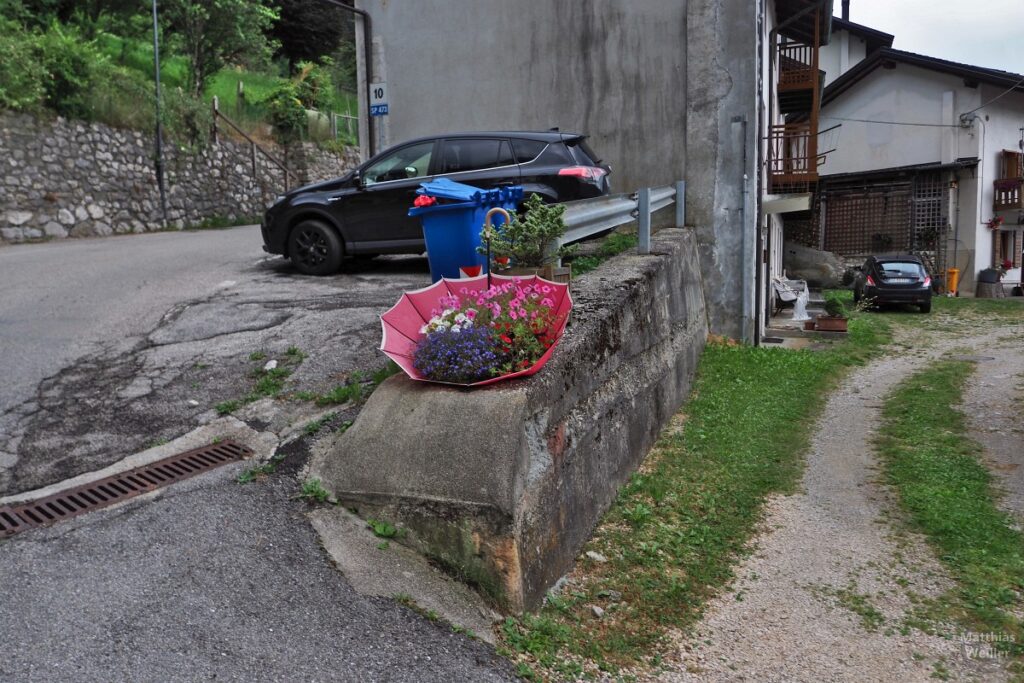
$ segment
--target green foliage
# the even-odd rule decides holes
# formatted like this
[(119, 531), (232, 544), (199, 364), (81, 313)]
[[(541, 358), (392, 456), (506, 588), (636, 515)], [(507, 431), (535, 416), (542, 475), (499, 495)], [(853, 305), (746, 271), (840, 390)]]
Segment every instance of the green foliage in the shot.
[(574, 257), (571, 262), (573, 275), (582, 275), (595, 269), (606, 260), (623, 252), (636, 247), (638, 240), (636, 233), (623, 233), (613, 232), (604, 239), (594, 255)]
[(263, 0), (206, 0), (202, 2), (187, 0), (164, 0), (161, 6), (161, 16), (180, 44), (182, 52), (190, 62), (187, 80), (189, 92), (196, 98), (201, 98), (211, 76), (229, 63), (267, 63), (273, 47), (265, 35), (278, 16), (277, 11)]
[(300, 493), (300, 497), (311, 502), (321, 503), (328, 502), (331, 498), (330, 494), (323, 486), (320, 478), (314, 478), (304, 482)]
[(824, 306), (825, 311), (828, 316), (835, 317), (842, 317), (845, 313), (845, 307), (842, 301), (837, 298), (830, 297), (826, 299)]
[(298, 65), (298, 71), (292, 80), (296, 86), (296, 95), (304, 107), (308, 109), (324, 109), (329, 105), (334, 88), (330, 72), (323, 66), (309, 62), (303, 62)]
[(511, 223), (488, 231), (483, 231), (481, 235), (485, 242), (490, 239), (491, 256), (511, 256), (516, 266), (525, 267), (540, 267), (554, 262), (560, 255), (559, 250), (554, 248), (555, 243), (565, 232), (566, 228), (563, 218), (566, 206), (559, 204), (546, 204), (540, 195), (532, 194), (521, 206), (527, 213), (521, 218), (513, 213)]
[(1007, 634), (1013, 642), (998, 642), (993, 645), (1005, 649), (1020, 662), (1024, 662), (1024, 621), (1019, 617), (1020, 592), (1024, 586), (1024, 537), (1016, 521), (996, 505), (991, 473), (979, 459), (982, 447), (968, 438), (965, 416), (957, 408), (974, 367), (966, 362), (938, 361), (904, 381), (885, 402), (878, 446), (884, 459), (885, 474), (895, 487), (914, 527), (923, 532), (957, 582), (957, 587), (934, 604), (939, 622), (954, 620), (975, 631)]
[(391, 524), (385, 521), (381, 521), (372, 519), (368, 519), (367, 524), (376, 536), (383, 538), (395, 538), (398, 534), (398, 529)]
[(17, 23), (0, 18), (0, 52), (3, 56), (3, 67), (0, 71), (0, 109), (26, 110), (34, 108), (44, 99), (46, 72), (44, 66), (39, 62), (33, 42)]
[(342, 40), (352, 21), (351, 15), (341, 9), (330, 5), (320, 0), (278, 0), (277, 4), (280, 8), (280, 17), (273, 27), (271, 34), (280, 44), (278, 54), (286, 58), (293, 70), (298, 63), (305, 61), (314, 61), (330, 55), (339, 49)]
[(283, 142), (289, 142), (300, 138), (307, 125), (307, 115), (299, 95), (297, 84), (293, 80), (283, 83), (273, 90), (266, 100), (262, 103), (266, 108), (278, 139)]

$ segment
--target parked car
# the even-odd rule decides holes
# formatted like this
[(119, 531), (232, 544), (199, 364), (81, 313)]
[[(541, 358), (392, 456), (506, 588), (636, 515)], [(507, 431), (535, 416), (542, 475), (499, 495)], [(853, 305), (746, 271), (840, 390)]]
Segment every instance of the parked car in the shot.
[(867, 301), (874, 305), (899, 303), (917, 305), (922, 313), (930, 313), (932, 293), (931, 279), (924, 264), (919, 257), (912, 255), (869, 256), (854, 278), (854, 302)]
[(265, 252), (287, 256), (305, 274), (324, 275), (337, 271), (345, 257), (369, 257), (386, 253), (423, 253), (425, 248), (420, 219), (407, 216), (419, 184), (440, 176), (487, 189), (501, 186), (522, 185), (525, 197), (535, 193), (554, 203), (606, 195), (610, 190), (608, 177), (610, 170), (587, 145), (585, 135), (551, 132), (494, 132), (456, 133), (416, 139), (397, 145), (372, 158), (343, 177), (299, 188), (280, 197), (266, 212), (261, 226)]

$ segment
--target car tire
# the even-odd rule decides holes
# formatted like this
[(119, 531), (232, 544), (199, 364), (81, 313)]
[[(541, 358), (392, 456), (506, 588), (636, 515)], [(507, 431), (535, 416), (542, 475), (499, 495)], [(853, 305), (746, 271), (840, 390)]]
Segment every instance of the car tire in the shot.
[(319, 276), (333, 274), (339, 270), (344, 256), (344, 249), (339, 234), (330, 226), (317, 220), (305, 220), (293, 227), (289, 236), (289, 256), (296, 269), (305, 274)]
[(922, 314), (930, 313), (932, 305), (930, 301), (919, 305), (919, 309)]

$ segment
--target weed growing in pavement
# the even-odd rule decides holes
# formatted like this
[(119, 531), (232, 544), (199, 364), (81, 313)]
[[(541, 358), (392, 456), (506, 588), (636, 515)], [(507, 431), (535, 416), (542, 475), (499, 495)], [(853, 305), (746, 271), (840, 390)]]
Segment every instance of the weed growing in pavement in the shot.
[(262, 351), (255, 351), (250, 353), (248, 357), (249, 361), (261, 361), (266, 359), (266, 353)]
[(844, 588), (837, 588), (830, 586), (811, 586), (812, 592), (830, 598), (849, 611), (859, 616), (863, 627), (866, 631), (875, 632), (885, 623), (885, 616), (872, 604), (870, 596), (857, 591), (857, 585), (852, 579)]
[(303, 483), (299, 497), (311, 502), (320, 503), (329, 502), (331, 499), (330, 493), (324, 488), (319, 478), (313, 478)]
[(376, 536), (383, 538), (395, 538), (399, 533), (398, 528), (385, 521), (381, 521), (372, 519), (368, 519), (367, 522), (368, 526)]
[(264, 478), (274, 473), (277, 467), (283, 460), (285, 456), (282, 454), (275, 454), (265, 463), (250, 468), (242, 472), (237, 478), (238, 483), (249, 483), (256, 480)]
[(152, 440), (146, 444), (145, 448), (152, 448), (164, 445), (170, 442), (167, 439), (163, 437), (159, 437)]
[(357, 403), (363, 398), (363, 387), (360, 373), (354, 371), (345, 384), (336, 387), (327, 393), (315, 397), (315, 403), (320, 406), (334, 405), (338, 405), (350, 402)]
[(309, 356), (296, 346), (289, 346), (285, 353), (286, 358), (290, 361), (296, 364), (300, 363)]
[[(284, 359), (285, 366), (280, 366), (269, 369), (259, 368), (254, 370), (252, 374), (255, 380), (255, 384), (248, 394), (241, 398), (224, 401), (216, 405), (215, 409), (219, 415), (227, 415), (233, 413), (243, 406), (261, 399), (277, 397), (283, 389), (286, 381), (292, 372), (292, 368), (300, 364), (306, 355), (295, 347), (290, 347), (285, 353)], [(253, 351), (248, 357), (250, 361), (259, 362), (268, 358), (263, 351)]]
[(957, 409), (966, 383), (973, 372), (972, 363), (940, 359), (903, 382), (885, 401), (878, 445), (887, 478), (894, 487), (914, 529), (923, 532), (958, 585), (940, 599), (918, 601), (915, 617), (907, 625), (926, 630), (936, 623), (954, 622), (976, 633), (996, 633), (1009, 637), (992, 644), (1013, 656), (1018, 667), (1024, 665), (1024, 622), (1019, 615), (1020, 593), (1024, 584), (1024, 535), (1012, 517), (998, 508), (991, 475), (979, 458), (983, 448), (967, 436), (966, 417)]
[(384, 541), (376, 545), (376, 547), (380, 550), (386, 550), (390, 547), (390, 543), (388, 541)]
[(326, 423), (333, 419), (336, 415), (336, 413), (330, 413), (321, 417), (306, 424), (303, 429), (304, 433), (308, 436), (313, 436), (321, 430)]
[(230, 414), (236, 411), (236, 410), (244, 405), (242, 401), (238, 399), (232, 399), (216, 404), (215, 409), (218, 414), (222, 416)]
[[(822, 351), (757, 348), (720, 342), (710, 343), (702, 356), (682, 430), (666, 429), (639, 471), (624, 485), (586, 548), (607, 557), (607, 562), (582, 561), (563, 594), (551, 598), (538, 613), (507, 618), (502, 627), (502, 641), (522, 669), (544, 678), (561, 679), (655, 665), (669, 629), (687, 629), (699, 620), (706, 602), (731, 581), (734, 562), (742, 555), (761, 518), (763, 502), (769, 495), (792, 491), (802, 473), (804, 453), (825, 395), (851, 366), (871, 358), (891, 337), (883, 317), (854, 311), (847, 339), (825, 344)], [(603, 607), (603, 617), (594, 618), (591, 606)]]

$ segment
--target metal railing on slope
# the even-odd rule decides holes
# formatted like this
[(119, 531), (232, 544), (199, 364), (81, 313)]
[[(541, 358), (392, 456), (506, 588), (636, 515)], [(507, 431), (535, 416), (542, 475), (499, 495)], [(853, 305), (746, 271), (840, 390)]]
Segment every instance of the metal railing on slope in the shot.
[(675, 185), (656, 188), (643, 188), (632, 194), (618, 194), (589, 199), (567, 202), (564, 217), (567, 229), (558, 246), (571, 243), (634, 221), (638, 221), (638, 250), (640, 254), (650, 253), (651, 214), (675, 203), (675, 227), (683, 227), (685, 223), (685, 181), (678, 181)]
[(246, 133), (234, 122), (219, 111), (219, 97), (214, 96), (212, 102), (213, 126), (213, 133), (214, 141), (217, 142), (218, 131), (217, 127), (218, 121), (224, 121), (238, 134), (249, 142), (252, 170), (254, 179), (258, 175), (257, 164), (257, 151), (282, 171), (284, 180), (284, 191), (288, 191), (291, 179), (298, 181), (298, 176), (286, 166), (287, 165), (262, 147)]

